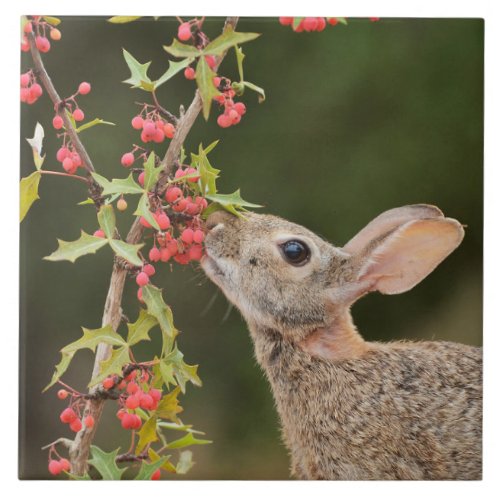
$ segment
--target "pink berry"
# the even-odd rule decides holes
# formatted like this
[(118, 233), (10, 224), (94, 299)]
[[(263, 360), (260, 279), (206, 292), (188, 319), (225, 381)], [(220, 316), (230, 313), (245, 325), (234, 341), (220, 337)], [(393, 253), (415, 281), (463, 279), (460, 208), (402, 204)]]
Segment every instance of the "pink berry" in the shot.
[(68, 396), (68, 392), (66, 390), (62, 389), (58, 391), (57, 396), (58, 398), (62, 400), (67, 398)]
[(28, 86), (30, 81), (30, 77), (29, 73), (23, 73), (25, 74), (21, 74), (21, 78), (20, 81), (21, 87), (26, 87)]
[(153, 388), (149, 391), (149, 393), (154, 400), (158, 402), (161, 398), (162, 397), (162, 393), (160, 390)]
[(160, 469), (157, 469), (151, 476), (150, 480), (159, 480), (161, 476), (161, 472)]
[(172, 188), (168, 188), (165, 194), (165, 198), (168, 203), (172, 203), (174, 202), (182, 196), (182, 192), (180, 188), (176, 187), (170, 187)]
[(63, 119), (61, 116), (57, 115), (55, 116), (54, 117), (52, 123), (54, 128), (57, 130), (61, 129), (63, 127), (64, 123)]
[(86, 428), (90, 429), (94, 427), (95, 422), (94, 418), (90, 415), (87, 415), (84, 419), (84, 424)]
[(59, 460), (59, 462), (61, 466), (63, 471), (70, 471), (71, 467), (71, 465), (69, 461), (67, 459), (63, 458)]
[(204, 232), (198, 229), (199, 230), (195, 230), (193, 236), (193, 241), (196, 243), (202, 243), (204, 239)]
[(189, 66), (184, 70), (184, 75), (186, 79), (190, 80), (194, 80), (196, 77), (195, 69)]
[(140, 401), (139, 397), (135, 394), (134, 394), (132, 395), (131, 395), (126, 399), (125, 404), (128, 409), (134, 409), (140, 406)]
[(186, 22), (179, 25), (178, 30), (178, 36), (179, 40), (184, 41), (188, 41), (191, 37), (191, 32), (190, 23)]
[(60, 162), (62, 163), (65, 158), (70, 155), (70, 153), (69, 149), (63, 146), (57, 151), (56, 155), (56, 159)]
[(137, 275), (136, 280), (136, 282), (139, 287), (141, 287), (147, 285), (149, 282), (149, 278), (148, 274), (142, 271)]
[(150, 223), (142, 216), (141, 216), (139, 221), (142, 226), (146, 228), (150, 228), (152, 227)]
[(24, 35), (22, 38), (21, 47), (21, 51), (24, 52), (28, 52), (30, 49), (29, 43), (26, 37)]
[(142, 303), (144, 302), (143, 297), (143, 293), (142, 288), (138, 288), (137, 295), (138, 300)]
[(225, 114), (222, 114), (218, 116), (217, 120), (217, 124), (222, 128), (227, 128), (231, 126), (232, 125), (232, 121), (230, 117), (229, 116)]
[(142, 422), (141, 418), (137, 415), (133, 415), (134, 419), (133, 427), (132, 428), (137, 430), (138, 429), (141, 427), (142, 423)]
[(145, 120), (143, 124), (143, 130), (144, 134), (150, 138), (152, 138), (156, 132), (156, 127), (153, 121), (149, 120)]
[(205, 58), (205, 60), (210, 68), (210, 69), (214, 70), (216, 66), (216, 58), (212, 55), (206, 55)]
[(150, 410), (153, 408), (154, 404), (154, 399), (148, 394), (142, 394), (140, 398), (140, 407), (146, 410)]
[(189, 248), (188, 254), (190, 259), (193, 260), (200, 260), (203, 254), (203, 248), (201, 245), (195, 244)]
[(245, 114), (246, 112), (246, 108), (245, 104), (241, 102), (236, 102), (238, 103), (235, 103), (233, 108), (240, 116)]
[(324, 30), (326, 26), (326, 21), (324, 17), (318, 17), (317, 20), (318, 20), (318, 24), (316, 28), (316, 31), (320, 32)]
[(27, 22), (24, 26), (23, 31), (28, 34), (33, 32), (33, 27), (31, 22)]
[(117, 411), (116, 416), (117, 418), (121, 420), (124, 416), (128, 414), (124, 408), (121, 408)]
[(143, 124), (144, 122), (141, 116), (135, 116), (132, 120), (131, 122), (132, 126), (135, 130), (140, 130), (143, 128)]
[(175, 129), (174, 125), (170, 123), (166, 123), (164, 127), (164, 133), (167, 138), (172, 139), (175, 133)]
[(284, 26), (291, 25), (293, 24), (293, 17), (279, 17), (279, 20), (280, 24)]
[(30, 88), (30, 94), (36, 98), (40, 97), (43, 93), (43, 89), (42, 88), (38, 83), (34, 83)]
[(72, 115), (76, 122), (77, 121), (82, 121), (84, 118), (84, 112), (79, 108), (78, 108), (73, 111)]
[(60, 419), (62, 423), (70, 423), (77, 419), (77, 416), (75, 412), (72, 408), (67, 408), (62, 411), (60, 415)]
[(159, 143), (163, 142), (165, 138), (165, 134), (162, 128), (156, 128), (155, 135), (154, 133), (153, 140), (154, 142)]
[(186, 170), (186, 175), (187, 173), (190, 177), (188, 178), (188, 182), (193, 182), (191, 183), (197, 182), (200, 178), (199, 174), (195, 176), (194, 174), (198, 174), (198, 173), (197, 169), (191, 167)]
[(328, 23), (333, 26), (337, 25), (338, 23), (338, 22), (337, 18), (331, 17), (333, 18), (328, 18)]
[(144, 171), (140, 173), (138, 177), (138, 181), (141, 186), (144, 187), (145, 177), (145, 173)]
[(78, 417), (77, 419), (70, 423), (70, 428), (74, 433), (79, 432), (82, 428), (83, 426), (81, 421)]
[(51, 475), (57, 475), (62, 472), (63, 468), (61, 464), (58, 460), (51, 460), (48, 465), (48, 469)]
[(114, 377), (110, 376), (105, 379), (102, 384), (104, 389), (108, 390), (114, 387), (115, 383), (115, 381)]
[(135, 415), (128, 413), (124, 413), (122, 417), (121, 418), (121, 424), (124, 429), (132, 429), (134, 426), (136, 421), (135, 416)]
[(121, 165), (127, 168), (129, 167), (134, 163), (135, 159), (133, 153), (129, 152), (124, 154), (123, 154), (121, 158)]
[(105, 234), (103, 230), (101, 229), (97, 229), (93, 234), (93, 236), (101, 238), (105, 238)]
[(78, 92), (82, 95), (84, 95), (88, 94), (91, 90), (91, 85), (87, 82), (81, 82), (78, 88)]
[(146, 264), (143, 269), (144, 272), (150, 277), (154, 275), (155, 273), (155, 267), (150, 264)]
[(171, 257), (171, 255), (168, 249), (169, 248), (162, 248), (160, 251), (160, 260), (163, 262), (167, 262)]
[(69, 173), (74, 173), (76, 169), (74, 163), (72, 159), (68, 157), (67, 157), (63, 160), (62, 165), (64, 170)]
[(139, 389), (139, 387), (137, 383), (133, 381), (130, 381), (127, 385), (126, 390), (129, 394), (133, 394), (137, 392)]
[(318, 26), (318, 22), (317, 18), (313, 17), (306, 17), (304, 20), (304, 30), (307, 31), (312, 31), (316, 30), (317, 26)]
[(41, 36), (37, 36), (35, 40), (35, 43), (37, 48), (40, 52), (45, 53), (49, 51), (50, 49), (50, 44), (49, 40), (45, 37)]
[(191, 228), (187, 228), (183, 230), (181, 234), (181, 240), (185, 243), (189, 245), (190, 244), (193, 242), (194, 234), (193, 230)]
[(153, 262), (157, 262), (160, 258), (160, 250), (155, 246), (153, 247), (152, 247), (149, 253), (149, 260)]

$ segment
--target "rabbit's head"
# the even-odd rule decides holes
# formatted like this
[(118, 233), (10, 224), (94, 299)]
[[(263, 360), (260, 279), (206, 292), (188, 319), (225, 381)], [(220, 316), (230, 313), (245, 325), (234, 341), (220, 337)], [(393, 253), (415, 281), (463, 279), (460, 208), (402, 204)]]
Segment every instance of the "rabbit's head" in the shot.
[(207, 220), (206, 255), (201, 262), (205, 272), (223, 291), (229, 300), (238, 307), (249, 324), (262, 328), (278, 331), (290, 341), (301, 342), (311, 333), (329, 325), (357, 299), (368, 292), (376, 290), (386, 294), (400, 293), (410, 289), (418, 283), (460, 244), (464, 233), (461, 224), (453, 219), (445, 218), (440, 210), (431, 205), (411, 205), (387, 211), (372, 221), (343, 247), (335, 247), (303, 227), (274, 216), (246, 213), (244, 217), (237, 217), (222, 211), (211, 214)]

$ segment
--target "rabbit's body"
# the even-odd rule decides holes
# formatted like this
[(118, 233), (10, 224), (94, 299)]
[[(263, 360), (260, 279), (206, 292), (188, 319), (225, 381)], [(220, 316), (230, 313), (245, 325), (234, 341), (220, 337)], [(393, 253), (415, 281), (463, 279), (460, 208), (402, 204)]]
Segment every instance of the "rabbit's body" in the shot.
[(291, 452), (292, 473), (300, 479), (481, 479), (481, 363), (482, 357), (480, 348), (445, 342), (368, 343), (368, 349), (360, 358), (335, 361), (312, 357), (285, 340), (281, 334), (270, 330), (253, 333), (257, 359), (265, 371), (272, 387), (281, 421), (284, 440)]
[(415, 205), (391, 210), (377, 217), (342, 248), (334, 247), (303, 227), (273, 216), (251, 214), (238, 218), (223, 212), (214, 212), (207, 221), (206, 254), (202, 261), (205, 272), (240, 310), (248, 323), (258, 361), (269, 379), (281, 420), (284, 440), (291, 453), (293, 475), (303, 479), (481, 479), (482, 365), (480, 348), (448, 342), (404, 342), (378, 343), (364, 342), (351, 321), (350, 305), (371, 290), (389, 294), (405, 292), (418, 283), (461, 243), (464, 232), (458, 221), (446, 218), (435, 206)]

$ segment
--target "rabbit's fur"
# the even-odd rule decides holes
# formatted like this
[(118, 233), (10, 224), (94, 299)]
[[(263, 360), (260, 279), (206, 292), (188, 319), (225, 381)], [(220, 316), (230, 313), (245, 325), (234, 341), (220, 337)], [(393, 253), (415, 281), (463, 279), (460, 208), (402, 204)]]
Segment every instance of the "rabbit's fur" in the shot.
[[(481, 479), (482, 357), (480, 348), (448, 342), (403, 342), (381, 343), (363, 341), (352, 323), (348, 307), (361, 296), (375, 290), (390, 294), (406, 291), (419, 282), (459, 245), (463, 237), (463, 228), (456, 220), (445, 218), (435, 206), (413, 205), (390, 210), (375, 219), (342, 248), (336, 248), (303, 227), (273, 216), (248, 213), (242, 219), (223, 212), (212, 213), (207, 222), (206, 255), (201, 262), (205, 272), (240, 310), (247, 321), (255, 347), (256, 357), (270, 381), (281, 421), (284, 441), (290, 451), (293, 475), (302, 479)], [(293, 265), (285, 260), (280, 244), (297, 239), (310, 249), (310, 257), (302, 266)]]

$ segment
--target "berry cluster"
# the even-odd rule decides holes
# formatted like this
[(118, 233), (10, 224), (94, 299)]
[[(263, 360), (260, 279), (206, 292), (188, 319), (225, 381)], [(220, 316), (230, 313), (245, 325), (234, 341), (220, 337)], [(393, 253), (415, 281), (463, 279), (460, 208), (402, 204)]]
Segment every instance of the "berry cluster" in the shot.
[(43, 90), (40, 84), (36, 80), (35, 76), (32, 70), (29, 70), (28, 72), (21, 74), (20, 82), (21, 88), (20, 95), (21, 101), (28, 104), (32, 104), (36, 102), (41, 95), (43, 94)]
[[(84, 400), (81, 394), (72, 391), (71, 395), (70, 404), (61, 412), (60, 417), (61, 422), (69, 425), (71, 430), (76, 433), (80, 431), (84, 427), (90, 429), (95, 425), (94, 418), (90, 415), (86, 415), (82, 420), (82, 411), (84, 404)], [(68, 398), (70, 394), (66, 389), (60, 389), (57, 394), (59, 399), (63, 400)]]
[(67, 459), (63, 458), (58, 459), (60, 460), (50, 459), (49, 460), (48, 469), (51, 475), (58, 475), (62, 472), (64, 471), (69, 472), (71, 467), (70, 463)]
[(26, 23), (23, 28), (23, 34), (21, 42), (21, 50), (24, 52), (28, 52), (30, 48), (27, 36), (33, 34), (35, 37), (35, 45), (40, 52), (45, 53), (49, 51), (51, 47), (50, 42), (46, 35), (49, 30), (49, 37), (54, 41), (59, 41), (62, 37), (61, 33), (58, 29), (53, 27), (40, 16), (33, 16), (31, 20)]
[(238, 124), (241, 120), (242, 116), (246, 113), (246, 105), (242, 102), (234, 102), (234, 98), (236, 94), (234, 89), (232, 88), (230, 80), (224, 77), (218, 77), (214, 77), (214, 84), (221, 93), (213, 99), (220, 105), (224, 107), (224, 112), (217, 117), (217, 123), (220, 127), (225, 128)]
[(307, 31), (305, 32), (318, 31), (323, 31), (326, 27), (327, 23), (333, 26), (338, 25), (338, 18), (332, 17), (327, 18), (323, 17), (307, 17), (303, 18), (298, 25), (294, 29), (293, 25), (294, 19), (293, 17), (280, 17), (279, 20), (280, 24), (284, 26), (291, 26), (294, 31), (298, 32)]
[[(145, 104), (140, 114), (134, 117), (131, 122), (132, 126), (135, 130), (141, 130), (141, 140), (145, 143), (152, 142), (161, 143), (166, 139), (164, 138), (172, 139), (175, 133), (175, 129), (174, 125), (163, 118), (156, 107)], [(152, 111), (148, 111), (149, 107), (153, 107)], [(122, 162), (123, 166), (129, 166), (132, 164), (127, 165)]]
[(83, 165), (82, 160), (78, 152), (77, 152), (69, 141), (66, 142), (66, 136), (65, 141), (59, 149), (56, 154), (56, 158), (62, 165), (62, 167), (67, 173), (72, 175), (76, 173), (77, 169)]

